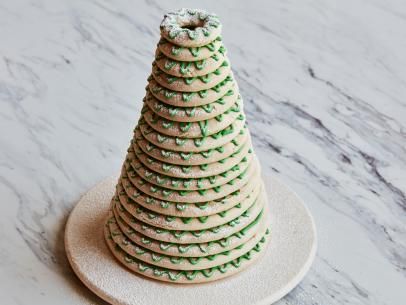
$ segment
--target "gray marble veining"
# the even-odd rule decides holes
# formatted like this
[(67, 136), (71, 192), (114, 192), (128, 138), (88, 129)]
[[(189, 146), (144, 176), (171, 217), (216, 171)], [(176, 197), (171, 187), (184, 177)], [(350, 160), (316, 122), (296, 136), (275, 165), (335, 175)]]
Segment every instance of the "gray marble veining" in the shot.
[(406, 6), (404, 1), (355, 0), (351, 1), (205, 1), (203, 5), (186, 1), (50, 1), (5, 0), (0, 3), (0, 182), (0, 304), (98, 304), (103, 303), (84, 288), (71, 272), (64, 254), (63, 233), (66, 217), (80, 196), (95, 183), (119, 169), (140, 111), (146, 83), (159, 33), (158, 25), (165, 11), (186, 6), (198, 6), (217, 13), (224, 24), (224, 39), (232, 65), (242, 93), (253, 139), (265, 172), (272, 173), (289, 185), (305, 200), (315, 218), (319, 233), (319, 248), (316, 260), (309, 274), (299, 286), (279, 303), (288, 305), (327, 304), (371, 304), (402, 305), (406, 303)]

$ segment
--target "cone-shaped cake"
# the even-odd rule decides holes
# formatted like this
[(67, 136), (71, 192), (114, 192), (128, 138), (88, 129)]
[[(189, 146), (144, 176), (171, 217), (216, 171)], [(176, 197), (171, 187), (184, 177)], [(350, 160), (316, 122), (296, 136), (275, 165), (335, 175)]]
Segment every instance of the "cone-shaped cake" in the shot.
[(166, 14), (161, 24), (161, 39), (158, 44), (139, 122), (134, 131), (134, 136), (126, 157), (111, 205), (111, 211), (105, 224), (105, 237), (110, 250), (118, 260), (133, 271), (158, 280), (180, 283), (196, 283), (212, 281), (232, 275), (251, 265), (264, 251), (269, 238), (267, 200), (260, 174), (260, 166), (254, 153), (244, 115), (242, 99), (230, 68), (221, 36), (221, 25), (217, 16), (196, 9), (182, 9), (174, 13)]

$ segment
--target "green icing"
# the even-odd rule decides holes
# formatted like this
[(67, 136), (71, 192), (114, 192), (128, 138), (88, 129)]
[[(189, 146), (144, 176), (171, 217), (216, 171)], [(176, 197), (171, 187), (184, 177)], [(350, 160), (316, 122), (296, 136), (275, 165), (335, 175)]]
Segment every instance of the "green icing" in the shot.
[[(179, 69), (180, 73), (184, 75), (190, 72), (190, 67), (191, 69), (192, 63), (190, 62), (183, 62), (179, 63)], [(196, 63), (195, 64), (196, 66)]]
[(165, 69), (168, 70), (172, 69), (176, 64), (176, 62), (171, 60), (167, 60), (164, 66)]
[(200, 90), (202, 91), (198, 91), (199, 96), (202, 98), (206, 98), (208, 94), (208, 91), (206, 90)]
[(194, 62), (196, 69), (201, 70), (206, 66), (206, 62), (207, 62), (204, 58), (203, 60)]
[(187, 93), (189, 92), (183, 92), (182, 95), (182, 100), (185, 102), (189, 102), (192, 98), (195, 93), (193, 92)]
[(183, 48), (179, 46), (173, 45), (171, 49), (171, 54), (176, 56), (180, 54), (180, 53), (183, 49)]
[[(193, 156), (193, 152), (181, 152), (179, 153), (182, 159), (185, 160), (191, 160), (189, 159)], [(183, 167), (182, 170), (184, 173)]]
[(168, 36), (169, 36), (170, 39), (174, 39), (181, 31), (179, 31), (175, 29), (170, 31)]
[(187, 29), (187, 33), (189, 37), (191, 40), (195, 40), (197, 37), (197, 33), (196, 31)]
[(189, 47), (189, 52), (190, 52), (192, 56), (197, 57), (199, 55), (200, 51), (201, 48), (199, 47), (191, 47), (190, 49)]

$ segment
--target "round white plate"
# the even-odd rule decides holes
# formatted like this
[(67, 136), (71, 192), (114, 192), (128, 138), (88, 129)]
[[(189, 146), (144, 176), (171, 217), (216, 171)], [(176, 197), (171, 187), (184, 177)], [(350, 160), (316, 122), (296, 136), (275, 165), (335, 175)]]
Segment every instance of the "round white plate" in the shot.
[(103, 225), (115, 187), (117, 180), (115, 176), (102, 181), (83, 196), (71, 213), (66, 226), (65, 235), (65, 245), (68, 258), (76, 274), (85, 285), (101, 298), (113, 304), (140, 305), (188, 305), (192, 304), (197, 305), (268, 305), (282, 298), (300, 282), (308, 271), (315, 256), (317, 241), (315, 225), (310, 213), (296, 194), (275, 178), (265, 177), (264, 181), (268, 196), (271, 216), (271, 240), (265, 254), (261, 260), (246, 270), (234, 276), (221, 280), (205, 284), (183, 285), (167, 283), (151, 280), (132, 273), (119, 263), (108, 250), (103, 235)]

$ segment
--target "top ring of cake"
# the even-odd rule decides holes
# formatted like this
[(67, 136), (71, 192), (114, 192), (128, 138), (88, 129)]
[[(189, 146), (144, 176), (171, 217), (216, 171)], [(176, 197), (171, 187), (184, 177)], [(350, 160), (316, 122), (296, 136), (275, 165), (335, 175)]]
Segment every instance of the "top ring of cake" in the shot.
[(185, 47), (200, 47), (208, 44), (217, 38), (221, 32), (221, 24), (217, 16), (213, 14), (209, 14), (203, 10), (193, 9), (184, 9), (184, 8), (177, 11), (166, 14), (160, 26), (161, 35), (169, 41), (177, 45)]

